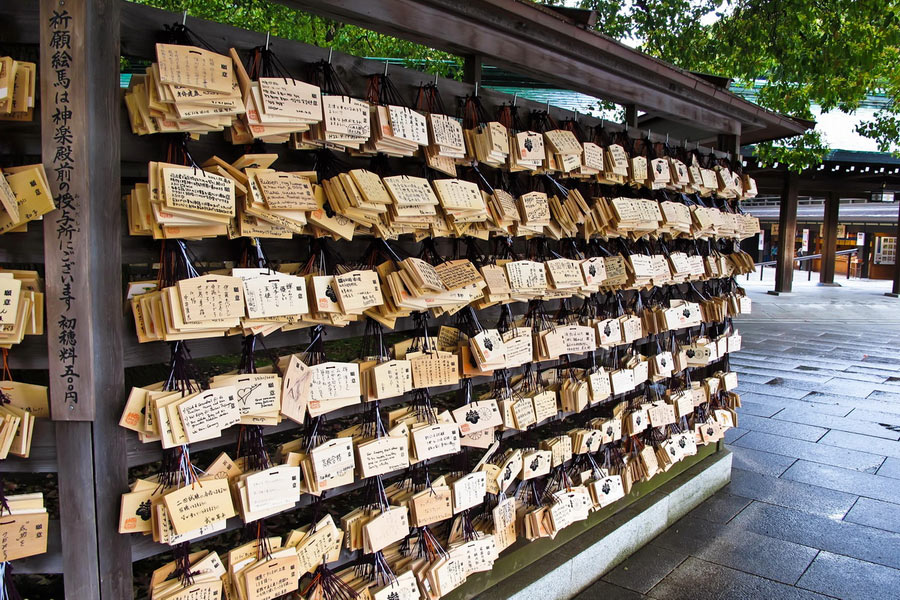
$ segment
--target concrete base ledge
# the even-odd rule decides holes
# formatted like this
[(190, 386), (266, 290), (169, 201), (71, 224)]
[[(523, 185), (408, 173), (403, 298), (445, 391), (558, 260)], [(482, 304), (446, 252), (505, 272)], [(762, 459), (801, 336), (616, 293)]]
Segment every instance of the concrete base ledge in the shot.
[(648, 494), (517, 573), (477, 595), (478, 600), (569, 600), (635, 552), (727, 484), (731, 479), (732, 456), (727, 450), (713, 454)]

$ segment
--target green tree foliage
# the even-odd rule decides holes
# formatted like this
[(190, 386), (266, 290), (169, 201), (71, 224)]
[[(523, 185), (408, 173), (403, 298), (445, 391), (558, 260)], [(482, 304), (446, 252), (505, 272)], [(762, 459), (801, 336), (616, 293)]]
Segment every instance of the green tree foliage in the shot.
[(418, 44), (306, 13), (266, 0), (131, 0), (138, 3), (180, 13), (186, 10), (191, 17), (214, 21), (260, 32), (269, 32), (273, 36), (294, 40), (323, 47), (332, 47), (337, 51), (358, 56), (368, 56), (405, 59), (412, 65), (443, 76), (456, 76), (462, 65), (462, 58)]
[[(900, 149), (900, 0), (580, 0), (579, 6), (598, 10), (598, 30), (620, 40), (632, 40), (642, 50), (686, 69), (733, 78), (740, 86), (759, 87), (757, 102), (768, 109), (811, 120), (810, 104), (819, 105), (824, 113), (836, 110), (851, 114), (871, 95), (886, 95), (888, 106), (878, 111), (873, 119), (859, 124), (857, 132), (876, 141), (883, 152)], [(820, 162), (828, 150), (819, 132), (815, 131), (778, 143), (760, 144), (755, 151), (765, 162), (782, 162), (798, 168)]]

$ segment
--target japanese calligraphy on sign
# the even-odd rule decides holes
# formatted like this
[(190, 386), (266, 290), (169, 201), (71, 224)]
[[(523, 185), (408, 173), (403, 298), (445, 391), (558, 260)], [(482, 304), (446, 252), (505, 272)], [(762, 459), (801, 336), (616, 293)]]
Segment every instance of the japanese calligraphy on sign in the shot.
[(47, 312), (50, 316), (47, 325), (49, 351), (52, 358), (50, 370), (51, 396), (54, 402), (53, 417), (57, 419), (92, 419), (93, 405), (85, 398), (90, 379), (86, 361), (90, 360), (89, 321), (79, 309), (79, 304), (89, 302), (84, 296), (88, 289), (84, 274), (87, 270), (86, 209), (84, 162), (86, 132), (80, 132), (83, 115), (78, 114), (78, 108), (84, 105), (84, 90), (75, 85), (85, 70), (82, 57), (75, 46), (76, 11), (59, 6), (41, 12), (43, 30), (41, 36), (42, 108), (44, 159), (50, 185), (58, 210), (44, 219), (44, 240), (47, 259)]

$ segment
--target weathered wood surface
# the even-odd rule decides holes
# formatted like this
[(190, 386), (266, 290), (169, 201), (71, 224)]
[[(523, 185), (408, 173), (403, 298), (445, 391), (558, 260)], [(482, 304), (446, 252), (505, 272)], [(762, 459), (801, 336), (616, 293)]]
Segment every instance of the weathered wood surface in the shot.
[(781, 199), (779, 217), (779, 228), (777, 246), (775, 286), (775, 292), (782, 293), (788, 293), (792, 291), (793, 272), (794, 264), (798, 198), (798, 189), (797, 174), (785, 170), (783, 189)]

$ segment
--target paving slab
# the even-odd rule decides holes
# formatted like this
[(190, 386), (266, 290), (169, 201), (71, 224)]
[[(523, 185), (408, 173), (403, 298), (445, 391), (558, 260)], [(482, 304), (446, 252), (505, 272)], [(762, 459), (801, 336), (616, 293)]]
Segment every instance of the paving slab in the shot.
[[(853, 366), (864, 367), (868, 367), (881, 369), (886, 368), (879, 364), (867, 363), (861, 360), (837, 360), (825, 358), (813, 357), (791, 357), (782, 354), (778, 356), (779, 364), (786, 366), (808, 365), (815, 366), (820, 366), (824, 368), (843, 370)], [(764, 363), (772, 359), (773, 353), (765, 350), (759, 350), (745, 351), (742, 347), (742, 350), (736, 354), (736, 360), (742, 360), (756, 361), (759, 363)]]
[(900, 459), (888, 457), (877, 472), (877, 475), (894, 478), (895, 479), (900, 479)]
[(844, 492), (875, 499), (891, 502), (900, 503), (900, 484), (897, 480), (887, 477), (802, 460), (798, 460), (780, 475), (782, 479), (800, 482), (832, 490)]
[(746, 343), (742, 343), (742, 349), (773, 352), (785, 352), (791, 349), (794, 345), (790, 342), (778, 342), (770, 340), (765, 340), (763, 341), (755, 342), (751, 341)]
[(784, 353), (794, 356), (801, 356), (820, 357), (824, 354), (836, 350), (837, 346), (826, 344), (817, 344), (813, 347), (797, 345), (797, 340), (791, 340), (793, 345), (785, 350)]
[(742, 435), (746, 434), (749, 430), (737, 427), (733, 427), (726, 430), (724, 438), (725, 442), (729, 444), (740, 438)]
[(822, 401), (817, 397), (812, 398), (805, 396), (804, 398), (785, 404), (784, 408), (793, 408), (800, 409), (816, 413), (842, 417), (847, 416), (855, 407), (828, 401)]
[(846, 600), (870, 600), (884, 598), (900, 598), (900, 574), (897, 570), (848, 557), (822, 551), (798, 583), (800, 587), (815, 591)]
[(853, 373), (869, 374), (878, 375), (886, 377), (897, 376), (897, 370), (871, 366), (849, 366), (846, 370)]
[(867, 356), (862, 359), (863, 363), (868, 365), (877, 366), (877, 368), (887, 369), (896, 371), (900, 371), (900, 367), (897, 368), (896, 361), (892, 361), (888, 356), (887, 358), (872, 356)]
[(779, 476), (787, 470), (797, 459), (790, 457), (733, 445), (729, 447), (733, 454), (733, 467), (775, 477)]
[(793, 587), (696, 558), (690, 557), (650, 591), (649, 597), (658, 600), (747, 600), (756, 598), (770, 600), (825, 600), (826, 596)]
[(716, 524), (688, 515), (652, 541), (651, 545), (666, 549), (684, 551), (698, 558), (785, 583), (792, 584), (796, 582), (817, 554), (817, 550), (777, 538), (758, 534), (728, 525)]
[(576, 596), (574, 600), (596, 600), (600, 599), (607, 600), (639, 600), (645, 596), (633, 591), (625, 589), (602, 580), (598, 580), (589, 587)]
[(848, 556), (894, 568), (900, 567), (900, 534), (853, 523), (810, 514), (805, 512), (755, 501), (727, 525), (736, 531), (735, 537), (739, 538), (743, 534), (735, 530), (745, 530), (753, 533)]
[(802, 401), (826, 404), (836, 406), (846, 407), (852, 409), (859, 409), (883, 412), (894, 414), (900, 414), (900, 403), (891, 401), (887, 401), (870, 398), (849, 398), (845, 396), (841, 396), (828, 393), (813, 391), (802, 398)]
[(868, 399), (876, 400), (880, 400), (896, 404), (900, 401), (900, 391), (894, 391), (883, 385), (881, 389), (877, 389), (868, 396)]
[(863, 408), (854, 408), (845, 417), (856, 420), (867, 421), (876, 423), (886, 428), (900, 428), (900, 414), (892, 412), (888, 412), (876, 410), (871, 410)]
[[(818, 382), (833, 377), (837, 374), (846, 375), (841, 371), (815, 367), (806, 367), (799, 365), (794, 368), (786, 368), (780, 362), (768, 365), (760, 364), (753, 366), (738, 365), (734, 367), (739, 374), (739, 381), (745, 380), (749, 375), (770, 380), (779, 377), (800, 381)], [(886, 378), (867, 375), (861, 375), (861, 377), (875, 377), (877, 383), (883, 382)]]
[(762, 384), (764, 384), (771, 380), (776, 375), (772, 374), (761, 374), (754, 372), (750, 372), (745, 368), (732, 365), (733, 370), (738, 373), (739, 382)]
[(836, 446), (791, 439), (758, 431), (751, 431), (736, 441), (734, 445), (821, 463), (873, 473), (881, 466), (885, 456), (853, 449), (837, 448)]
[[(742, 407), (741, 405), (740, 415), (750, 415), (762, 417), (770, 417), (783, 410), (784, 406), (782, 403), (770, 404), (761, 404), (757, 402), (748, 400), (744, 400), (744, 396), (742, 394)], [(738, 391), (740, 394), (740, 387)]]
[(648, 544), (610, 572), (604, 576), (603, 580), (627, 589), (642, 593), (646, 593), (687, 558), (688, 554), (684, 551), (679, 549), (664, 548), (653, 544)]
[(733, 469), (731, 482), (722, 490), (727, 493), (820, 515), (838, 519), (843, 517), (851, 508), (858, 496), (842, 492), (824, 489), (819, 487), (759, 474), (740, 469)]
[[(738, 423), (740, 427), (754, 431), (760, 431), (793, 439), (815, 442), (828, 433), (828, 429), (794, 422), (782, 417), (777, 420), (740, 412)], [(779, 411), (778, 416), (784, 411)]]
[[(852, 414), (846, 418), (814, 412), (803, 408), (787, 407), (776, 414), (772, 420), (786, 421), (792, 423), (800, 423), (823, 428), (823, 436), (827, 429), (832, 429), (874, 437), (879, 437), (892, 440), (900, 440), (900, 415), (890, 415), (890, 419), (884, 419), (897, 421), (897, 431), (893, 430), (891, 425), (852, 418)], [(744, 415), (741, 415), (740, 420), (743, 428)], [(889, 413), (881, 413), (887, 417)]]
[[(781, 410), (790, 407), (801, 407), (808, 410), (839, 416), (845, 416), (855, 408), (858, 404), (847, 405), (847, 398), (838, 398), (833, 396), (823, 397), (807, 395), (800, 399), (785, 398), (747, 391), (738, 386), (737, 392), (741, 395), (742, 404), (749, 402), (759, 405), (763, 405), (769, 408), (768, 414), (758, 414), (752, 410), (750, 414), (769, 417)], [(876, 407), (881, 408), (876, 401)]]
[(746, 392), (752, 392), (782, 398), (789, 398), (798, 399), (805, 396), (810, 392), (807, 390), (799, 389), (783, 386), (779, 386), (767, 384), (757, 384), (747, 383), (739, 386), (740, 389)]
[(900, 458), (900, 442), (892, 440), (887, 440), (859, 434), (833, 430), (829, 432), (819, 440), (820, 444), (845, 448), (849, 450), (869, 452), (875, 454), (897, 458)]
[[(789, 371), (787, 376), (791, 378), (797, 378), (797, 373), (801, 372), (812, 377), (828, 377), (882, 384), (887, 382), (889, 376), (869, 373), (862, 373), (819, 366), (800, 365)], [(777, 365), (772, 372), (779, 374), (783, 372)], [(763, 367), (751, 371), (759, 376), (758, 370)]]
[[(847, 521), (900, 534), (900, 505), (893, 503), (861, 497), (843, 519)], [(900, 499), (895, 496), (895, 501)]]
[[(732, 365), (741, 366), (754, 367), (758, 368), (772, 363), (767, 357), (756, 354), (752, 354), (742, 350), (730, 358)], [(804, 361), (796, 360), (794, 361), (786, 359), (779, 361), (778, 368), (785, 369), (792, 369), (804, 363)], [(894, 374), (890, 370), (889, 374)]]
[(730, 494), (723, 491), (720, 491), (705, 501), (691, 512), (690, 516), (702, 519), (716, 523), (724, 524), (731, 520), (752, 502), (753, 500), (743, 497)]
[[(853, 396), (859, 398), (866, 398), (875, 392), (881, 384), (837, 378), (832, 378), (827, 381), (821, 382), (798, 382), (795, 380), (786, 380), (784, 385), (790, 387), (794, 387), (839, 395)], [(771, 385), (771, 382), (765, 385)]]

